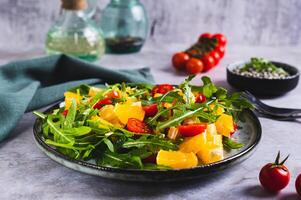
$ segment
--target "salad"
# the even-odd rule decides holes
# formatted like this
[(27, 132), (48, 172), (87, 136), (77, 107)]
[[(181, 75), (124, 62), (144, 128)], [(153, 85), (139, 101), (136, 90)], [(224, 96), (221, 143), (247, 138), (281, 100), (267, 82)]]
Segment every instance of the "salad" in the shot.
[(141, 84), (125, 83), (110, 85), (100, 88), (86, 85), (82, 85), (65, 92), (65, 99), (60, 106), (49, 113), (34, 112), (42, 121), (42, 134), (45, 143), (51, 146), (63, 154), (73, 159), (95, 162), (97, 165), (122, 168), (149, 169), (153, 170), (190, 168), (215, 162), (223, 159), (224, 150), (239, 149), (244, 145), (239, 143), (232, 136), (237, 128), (238, 115), (244, 109), (254, 107), (238, 93), (228, 94), (225, 89), (214, 85), (208, 76), (202, 77), (202, 86), (196, 86), (189, 84), (195, 76), (190, 76), (178, 86), (168, 84), (154, 85), (142, 83)]

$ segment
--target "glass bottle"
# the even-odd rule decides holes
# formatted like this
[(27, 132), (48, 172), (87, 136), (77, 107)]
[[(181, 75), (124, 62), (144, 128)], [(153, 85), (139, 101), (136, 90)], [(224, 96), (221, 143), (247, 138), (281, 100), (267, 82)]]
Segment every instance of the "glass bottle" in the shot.
[(131, 53), (140, 51), (140, 50), (144, 43), (147, 36), (148, 30), (148, 22), (146, 12), (144, 7), (139, 0), (111, 0), (110, 2), (104, 10), (101, 19), (101, 27), (104, 32), (106, 44), (106, 48), (107, 52), (112, 53)]
[(80, 58), (89, 61), (94, 61), (100, 58), (104, 54), (105, 50), (105, 43), (101, 29), (96, 26), (85, 13), (84, 11), (87, 6), (86, 0), (62, 0), (62, 14), (56, 23), (52, 26), (47, 34), (46, 45), (46, 50), (48, 54), (55, 54), (62, 53)]

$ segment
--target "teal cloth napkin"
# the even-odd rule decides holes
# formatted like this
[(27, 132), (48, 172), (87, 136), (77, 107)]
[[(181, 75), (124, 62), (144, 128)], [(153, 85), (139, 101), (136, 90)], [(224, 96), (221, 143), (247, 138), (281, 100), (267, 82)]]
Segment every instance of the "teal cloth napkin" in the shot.
[(81, 84), (98, 84), (124, 82), (153, 82), (153, 78), (150, 72), (149, 68), (144, 68), (132, 70), (113, 70), (105, 68), (64, 55), (58, 55), (54, 56), (51, 56), (29, 60), (18, 61), (9, 63), (0, 67), (0, 141), (6, 138), (25, 112), (31, 111), (48, 105), (62, 99), (64, 91)]

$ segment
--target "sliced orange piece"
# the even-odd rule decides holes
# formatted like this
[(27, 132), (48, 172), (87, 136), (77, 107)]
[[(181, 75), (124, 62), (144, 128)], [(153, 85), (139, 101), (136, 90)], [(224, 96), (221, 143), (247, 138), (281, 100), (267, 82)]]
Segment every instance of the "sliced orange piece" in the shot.
[(158, 153), (156, 160), (158, 165), (161, 165), (170, 167), (174, 169), (179, 169), (196, 167), (198, 163), (198, 161), (197, 156), (193, 153), (184, 153), (180, 151), (170, 151), (160, 150)]

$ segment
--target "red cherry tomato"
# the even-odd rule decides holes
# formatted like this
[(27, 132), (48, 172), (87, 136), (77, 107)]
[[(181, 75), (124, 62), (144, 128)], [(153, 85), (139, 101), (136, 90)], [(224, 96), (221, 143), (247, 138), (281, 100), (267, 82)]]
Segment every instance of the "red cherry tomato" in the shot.
[(174, 89), (174, 87), (172, 85), (168, 84), (161, 84), (156, 86), (155, 86), (152, 91), (152, 93), (153, 95), (157, 93), (164, 94)]
[(200, 60), (196, 58), (190, 58), (186, 64), (186, 69), (189, 74), (196, 74), (202, 72), (204, 68), (203, 62)]
[(224, 57), (225, 51), (225, 47), (223, 46), (218, 46), (213, 50), (215, 51), (220, 55), (220, 59)]
[(173, 55), (172, 59), (172, 63), (174, 67), (175, 68), (179, 70), (184, 69), (186, 64), (190, 57), (189, 56), (189, 55), (183, 52), (179, 52), (181, 53), (177, 53)]
[(217, 40), (218, 42), (218, 46), (225, 46), (227, 42), (226, 38), (223, 34), (219, 33), (215, 34), (211, 37)]
[(301, 174), (299, 174), (295, 182), (295, 184), (296, 190), (300, 197), (301, 195)]
[(238, 127), (238, 125), (234, 122), (233, 121), (233, 125), (234, 129), (233, 132), (230, 133), (231, 136), (237, 131)]
[(199, 38), (212, 38), (212, 34), (207, 32), (202, 34), (201, 34)]
[(207, 128), (207, 124), (192, 124), (188, 125), (180, 125), (178, 128), (180, 134), (185, 137), (190, 137), (203, 133), (206, 128)]
[(113, 101), (111, 99), (107, 98), (100, 100), (92, 107), (95, 109), (99, 109), (103, 106), (105, 105), (109, 105), (113, 103)]
[(68, 110), (64, 110), (62, 113), (62, 115), (64, 115), (66, 117), (68, 113)]
[(148, 126), (142, 121), (138, 119), (134, 118), (129, 118), (127, 124), (127, 130), (131, 131), (131, 132), (143, 134), (144, 133), (150, 133), (150, 130)]
[(157, 104), (151, 104), (149, 105), (143, 106), (143, 110), (145, 111), (145, 116), (148, 117), (152, 117), (156, 115), (158, 111), (158, 109)]
[(217, 51), (213, 51), (208, 54), (214, 58), (214, 62), (216, 66), (219, 62), (221, 58), (219, 53)]
[(196, 96), (195, 103), (204, 103), (206, 100), (206, 96), (202, 95), (204, 94), (198, 93)]
[(215, 61), (213, 57), (209, 55), (205, 55), (202, 59), (202, 60), (204, 64), (204, 71), (207, 71), (211, 69), (215, 66)]
[(113, 90), (114, 91), (112, 91), (108, 93), (104, 96), (105, 99), (109, 99), (120, 98), (120, 96), (118, 92)]
[(259, 179), (262, 186), (267, 190), (274, 193), (279, 191), (286, 187), (288, 185), (290, 178), (290, 173), (287, 167), (283, 165), (285, 161), (286, 161), (288, 157), (287, 157), (280, 163), (279, 164), (280, 153), (280, 151), (278, 154), (275, 162), (266, 164), (261, 170), (259, 175)]

